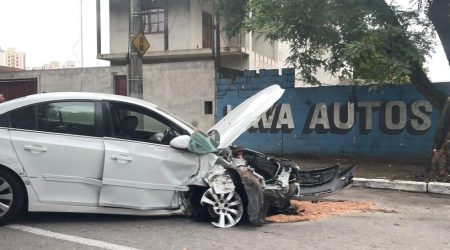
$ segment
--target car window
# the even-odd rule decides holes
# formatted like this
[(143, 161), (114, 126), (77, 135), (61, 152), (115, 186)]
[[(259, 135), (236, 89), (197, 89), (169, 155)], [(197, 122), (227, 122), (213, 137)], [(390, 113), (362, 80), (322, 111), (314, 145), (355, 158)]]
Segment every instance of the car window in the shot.
[(8, 114), (2, 114), (4, 115), (0, 115), (0, 127), (9, 127), (9, 118)]
[(121, 103), (110, 103), (110, 109), (114, 132), (114, 137), (124, 139), (162, 144), (168, 145), (173, 138), (182, 134), (179, 128), (176, 127), (163, 117), (149, 110), (137, 106)]
[(95, 102), (55, 102), (53, 103), (38, 104), (38, 130), (40, 131), (87, 136), (95, 136)]
[(29, 107), (20, 108), (15, 110), (10, 113), (11, 127), (13, 128), (31, 130), (35, 130), (36, 128), (36, 117), (35, 106), (27, 106)]

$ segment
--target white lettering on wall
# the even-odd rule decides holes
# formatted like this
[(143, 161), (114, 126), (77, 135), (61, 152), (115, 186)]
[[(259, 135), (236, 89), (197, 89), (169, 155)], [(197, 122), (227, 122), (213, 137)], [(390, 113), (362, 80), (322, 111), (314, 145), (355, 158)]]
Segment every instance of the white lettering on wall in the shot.
[[(369, 133), (374, 127), (374, 115), (379, 115), (378, 125), (383, 133), (389, 133), (389, 131), (398, 131), (407, 128), (409, 133), (423, 132), (427, 131), (432, 125), (432, 121), (429, 114), (432, 112), (432, 106), (429, 101), (423, 100), (416, 100), (409, 106), (403, 101), (396, 100), (387, 102), (383, 105), (378, 101), (365, 101), (354, 103), (347, 102), (345, 109), (339, 102), (332, 103), (332, 113), (328, 113), (328, 106), (324, 103), (317, 103), (312, 106), (310, 120), (305, 121), (305, 126), (311, 132), (314, 130), (326, 131), (342, 133), (342, 130), (351, 130), (359, 120), (362, 124), (359, 127), (363, 133)], [(295, 123), (290, 103), (284, 103), (275, 106), (261, 116), (261, 117), (252, 127), (253, 131), (258, 130), (268, 130), (276, 134), (280, 129), (285, 130), (291, 130), (295, 128)], [(231, 112), (231, 105), (226, 105), (225, 114)], [(307, 113), (301, 115), (307, 118)], [(361, 117), (357, 120), (357, 113)], [(332, 119), (333, 126), (329, 126)], [(335, 131), (336, 128), (341, 131)]]
[(373, 108), (377, 108), (381, 106), (381, 102), (375, 101), (368, 101), (366, 102), (358, 102), (358, 107), (364, 109), (365, 113), (365, 120), (364, 129), (367, 130), (371, 130), (373, 127)]
[[(416, 118), (411, 119), (411, 127), (416, 130), (420, 131), (424, 131), (430, 128), (431, 126), (431, 120), (429, 116), (426, 112), (430, 113), (431, 111), (432, 113), (432, 106), (429, 101), (422, 100), (418, 100), (418, 101), (413, 102), (411, 106), (411, 111), (414, 116), (416, 116)], [(424, 113), (420, 108), (423, 107)], [(422, 120), (422, 122), (419, 121)]]
[(276, 128), (281, 129), (284, 124), (288, 129), (294, 129), (295, 127), (290, 104), (282, 104), (279, 112), (278, 121)]
[[(407, 113), (406, 104), (402, 101), (390, 101), (386, 103), (385, 110), (385, 124), (387, 129), (394, 130), (400, 130), (405, 128), (407, 120)], [(393, 111), (394, 107), (398, 107), (399, 111), (400, 112), (396, 112), (396, 117), (394, 117)], [(394, 123), (394, 118), (399, 121), (396, 123)]]
[[(332, 115), (328, 113), (328, 108), (325, 103), (317, 103), (311, 107), (311, 119), (304, 124), (311, 131), (316, 130), (322, 133), (327, 131), (339, 133), (342, 133), (342, 130), (349, 130), (354, 127), (356, 120), (356, 113), (359, 113), (361, 122), (360, 126), (361, 132), (366, 133), (370, 132), (374, 126), (373, 121), (375, 112), (379, 108), (383, 107), (382, 112), (378, 112), (381, 131), (385, 133), (393, 132), (405, 129), (408, 124), (408, 132), (412, 133), (423, 132), (427, 130), (431, 127), (431, 119), (429, 115), (432, 111), (432, 106), (427, 100), (419, 100), (412, 102), (409, 112), (407, 104), (403, 101), (394, 100), (386, 102), (384, 106), (380, 101), (367, 101), (354, 103), (347, 103), (347, 108), (343, 108), (338, 101), (332, 104), (333, 111)], [(333, 127), (330, 128), (330, 119), (333, 123)], [(343, 118), (347, 115), (347, 119)]]
[(309, 127), (309, 129), (315, 129), (318, 124), (322, 125), (324, 129), (330, 129), (330, 126), (328, 116), (327, 107), (325, 103), (316, 103)]
[(341, 115), (341, 111), (340, 113), (341, 108), (340, 103), (336, 102), (334, 104), (334, 108), (333, 121), (336, 128), (341, 129), (351, 129), (353, 126), (355, 121), (354, 104), (349, 102), (347, 105), (347, 121), (345, 122), (341, 121), (340, 117)]

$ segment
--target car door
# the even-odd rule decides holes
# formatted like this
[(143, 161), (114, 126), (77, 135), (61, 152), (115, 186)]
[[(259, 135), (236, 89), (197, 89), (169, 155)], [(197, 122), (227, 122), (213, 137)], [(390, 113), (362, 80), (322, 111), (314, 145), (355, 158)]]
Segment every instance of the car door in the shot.
[(176, 208), (180, 206), (179, 192), (189, 190), (185, 184), (188, 179), (197, 173), (199, 167), (198, 156), (194, 154), (174, 149), (169, 146), (170, 139), (185, 132), (163, 116), (149, 109), (124, 103), (106, 103), (104, 113), (110, 113), (110, 137), (104, 138), (105, 148), (105, 154), (102, 185), (99, 204), (103, 206), (132, 208), (142, 210), (168, 208)]
[(27, 174), (40, 202), (54, 204), (77, 205), (98, 205), (98, 201), (102, 175), (104, 152), (104, 146), (100, 129), (101, 115), (101, 104), (88, 101), (76, 101), (64, 102), (58, 101), (29, 106), (15, 110), (10, 113), (10, 133), (13, 145), (20, 161)]

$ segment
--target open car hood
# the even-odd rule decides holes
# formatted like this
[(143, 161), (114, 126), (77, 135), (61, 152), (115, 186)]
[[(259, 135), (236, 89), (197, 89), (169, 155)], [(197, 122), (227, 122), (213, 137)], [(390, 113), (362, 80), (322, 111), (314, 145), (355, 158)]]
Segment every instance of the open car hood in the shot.
[(255, 123), (260, 119), (261, 115), (271, 108), (278, 99), (283, 95), (284, 91), (279, 85), (272, 85), (262, 90), (249, 98), (239, 105), (223, 118), (207, 132), (209, 134), (214, 131), (218, 132), (220, 136), (220, 141), (218, 149), (222, 149), (231, 145), (240, 135), (246, 131)]

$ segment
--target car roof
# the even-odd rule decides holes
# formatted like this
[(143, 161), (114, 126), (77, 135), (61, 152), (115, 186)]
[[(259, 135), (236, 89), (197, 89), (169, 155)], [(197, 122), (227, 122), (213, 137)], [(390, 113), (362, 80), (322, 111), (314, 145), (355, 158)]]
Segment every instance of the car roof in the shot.
[(183, 128), (191, 134), (194, 130), (179, 120), (181, 118), (176, 118), (161, 110), (157, 109), (157, 105), (146, 101), (130, 97), (118, 95), (100, 93), (80, 92), (53, 92), (51, 93), (44, 93), (31, 95), (0, 103), (0, 114), (2, 114), (18, 108), (30, 105), (44, 102), (61, 101), (68, 101), (72, 100), (81, 101), (85, 100), (98, 101), (104, 100), (107, 101), (113, 101), (124, 102), (144, 107), (152, 110), (164, 116), (170, 120), (174, 122)]
[(99, 100), (116, 101), (125, 102), (154, 109), (157, 107), (155, 104), (135, 98), (124, 96), (109, 94), (100, 93), (78, 92), (54, 92), (50, 93), (44, 93), (31, 95), (27, 96), (4, 102), (0, 104), (0, 114), (21, 107), (37, 103), (53, 101), (76, 100)]

